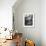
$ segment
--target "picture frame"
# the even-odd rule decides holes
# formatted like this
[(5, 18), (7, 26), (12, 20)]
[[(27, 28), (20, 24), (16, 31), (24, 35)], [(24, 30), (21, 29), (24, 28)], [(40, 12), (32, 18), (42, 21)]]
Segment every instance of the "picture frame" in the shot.
[(34, 27), (34, 13), (24, 13), (23, 16), (23, 26), (26, 27)]

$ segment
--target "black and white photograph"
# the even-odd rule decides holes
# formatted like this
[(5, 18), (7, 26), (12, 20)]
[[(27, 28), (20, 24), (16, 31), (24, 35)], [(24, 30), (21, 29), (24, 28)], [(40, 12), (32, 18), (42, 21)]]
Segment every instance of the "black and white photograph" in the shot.
[(24, 27), (33, 27), (34, 25), (34, 14), (30, 13), (29, 14), (25, 14), (24, 17), (24, 22), (23, 20), (24, 24)]

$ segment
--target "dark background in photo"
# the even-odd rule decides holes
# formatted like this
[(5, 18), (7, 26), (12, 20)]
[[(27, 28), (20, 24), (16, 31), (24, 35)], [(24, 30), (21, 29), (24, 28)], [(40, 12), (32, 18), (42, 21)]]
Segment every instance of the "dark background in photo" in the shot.
[(29, 16), (25, 16), (25, 26), (32, 26), (33, 24), (33, 15), (32, 14), (30, 15), (29, 13)]

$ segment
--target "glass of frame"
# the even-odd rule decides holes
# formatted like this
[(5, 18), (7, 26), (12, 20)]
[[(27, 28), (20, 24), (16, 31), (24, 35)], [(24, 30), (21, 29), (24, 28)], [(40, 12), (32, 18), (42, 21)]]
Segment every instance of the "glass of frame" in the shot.
[(34, 13), (24, 13), (23, 16), (23, 26), (26, 27), (34, 27)]

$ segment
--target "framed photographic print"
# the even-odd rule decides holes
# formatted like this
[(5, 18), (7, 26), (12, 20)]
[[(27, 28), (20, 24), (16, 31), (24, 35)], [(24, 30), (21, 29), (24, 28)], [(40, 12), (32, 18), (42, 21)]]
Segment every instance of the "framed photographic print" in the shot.
[(24, 13), (23, 18), (23, 26), (26, 27), (34, 27), (34, 13)]

